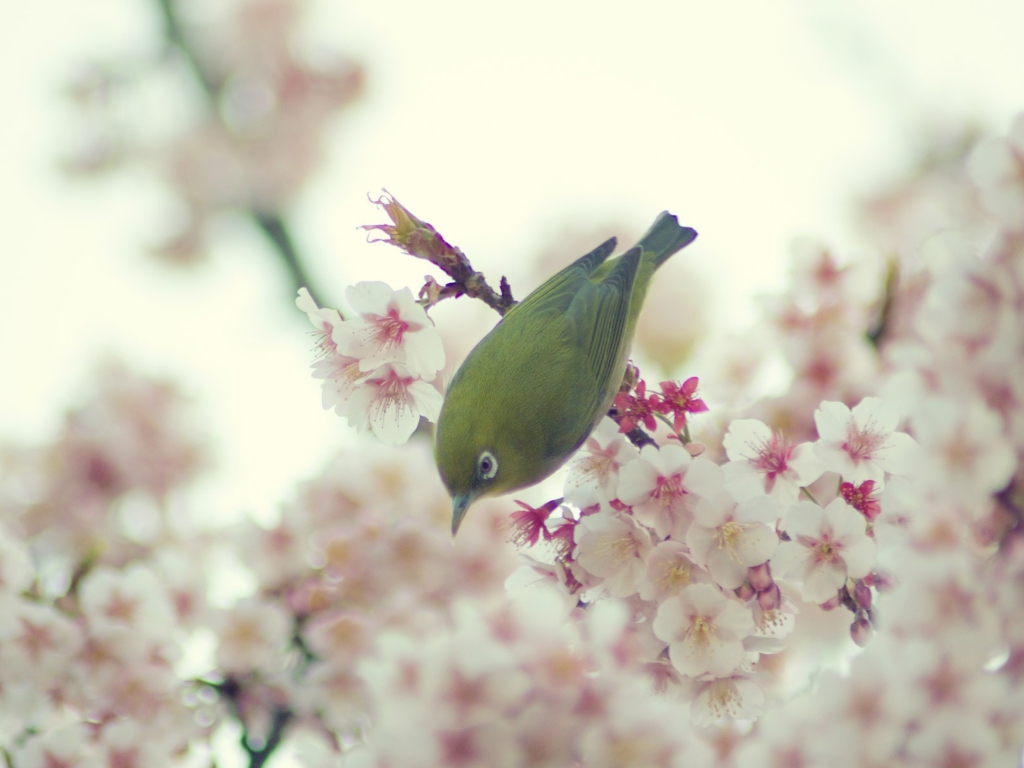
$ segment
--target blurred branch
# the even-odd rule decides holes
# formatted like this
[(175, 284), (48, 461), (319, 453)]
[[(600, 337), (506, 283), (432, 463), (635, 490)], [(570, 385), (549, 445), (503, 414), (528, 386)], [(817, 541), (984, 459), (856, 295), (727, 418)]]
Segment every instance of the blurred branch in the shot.
[(890, 322), (899, 282), (899, 265), (896, 259), (892, 259), (887, 266), (881, 301), (877, 319), (867, 334), (868, 341), (877, 349), (882, 344), (883, 340), (890, 328)]
[[(306, 287), (317, 304), (322, 305), (322, 296), (304, 266), (303, 261), (292, 237), (286, 219), (278, 212), (260, 210), (250, 207), (244, 211), (254, 223), (264, 234), (282, 261), (291, 281), (291, 297), (295, 296), (299, 288)], [(216, 114), (222, 86), (220, 80), (207, 68), (188, 38), (177, 12), (175, 0), (156, 0), (164, 23), (166, 40), (171, 47), (177, 50), (185, 60), (206, 95), (212, 112)]]
[(248, 214), (274, 246), (283, 261), (292, 283), (292, 296), (294, 297), (299, 288), (306, 287), (318, 306), (323, 306), (319, 292), (315, 289), (314, 282), (306, 271), (291, 235), (286, 221), (279, 214), (248, 210)]

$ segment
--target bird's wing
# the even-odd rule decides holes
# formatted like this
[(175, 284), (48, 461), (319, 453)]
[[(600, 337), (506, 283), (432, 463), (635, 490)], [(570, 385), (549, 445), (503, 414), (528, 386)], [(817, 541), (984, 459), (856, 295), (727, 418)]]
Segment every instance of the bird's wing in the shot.
[(616, 238), (610, 238), (592, 251), (577, 260), (549, 279), (536, 289), (521, 302), (506, 313), (502, 321), (507, 322), (517, 315), (531, 308), (545, 312), (563, 313), (568, 308), (579, 290), (589, 282), (590, 277), (615, 249), (617, 242)]
[(578, 347), (583, 350), (594, 382), (591, 405), (595, 419), (600, 415), (596, 412), (604, 406), (609, 395), (621, 382), (612, 380), (623, 362), (625, 338), (634, 283), (641, 263), (642, 248), (634, 247), (617, 259), (610, 272), (599, 282), (592, 282), (580, 289), (566, 312)]

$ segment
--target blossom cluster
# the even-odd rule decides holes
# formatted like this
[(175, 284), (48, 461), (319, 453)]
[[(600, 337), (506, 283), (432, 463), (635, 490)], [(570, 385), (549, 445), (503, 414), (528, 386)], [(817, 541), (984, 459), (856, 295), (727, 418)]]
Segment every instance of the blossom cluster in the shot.
[(664, 768), (707, 763), (712, 751), (703, 741), (690, 739), (671, 700), (654, 696), (634, 670), (633, 635), (625, 607), (609, 601), (568, 621), (560, 601), (549, 595), (515, 599), (490, 606), (463, 597), (454, 603), (448, 622), (424, 640), (395, 632), (380, 636), (377, 653), (361, 665), (360, 674), (366, 680), (374, 726), (365, 745), (350, 754), (352, 766), (471, 766), (584, 765), (599, 768)]
[(695, 394), (699, 383), (697, 377), (691, 377), (681, 384), (670, 381), (660, 383), (660, 393), (646, 394), (646, 381), (639, 381), (634, 392), (622, 391), (616, 395), (613, 406), (617, 413), (621, 432), (628, 433), (639, 424), (652, 431), (657, 427), (656, 414), (665, 415), (672, 414), (672, 427), (677, 433), (686, 429), (688, 415), (707, 411), (707, 405)]
[[(456, 594), (480, 607), (503, 602), (503, 582), (515, 567), (514, 554), (503, 546), (506, 534), (498, 504), (483, 502), (474, 528), (453, 550), (446, 522), (451, 504), (435, 473), (427, 441), (415, 439), (401, 449), (402, 465), (394, 465), (396, 449), (376, 443), (340, 454), (317, 478), (303, 484), (272, 527), (245, 521), (230, 534), (234, 550), (254, 582), (250, 594), (220, 614), (216, 667), (240, 692), (245, 704), (238, 713), (248, 732), (265, 736), (272, 726), (275, 712), (288, 712), (288, 739), (312, 741), (317, 751), (335, 755), (363, 739), (368, 717), (375, 710), (372, 698), (373, 676), (361, 673), (361, 665), (377, 649), (387, 649), (387, 636), (436, 637), (448, 631), (449, 607)], [(389, 712), (390, 701), (378, 711)]]
[[(44, 449), (7, 448), (7, 455), (22, 459), (4, 475), (0, 532), (0, 754), (11, 766), (191, 765), (219, 760), (241, 729), (241, 747), (255, 766), (280, 747), (337, 757), (365, 727), (371, 702), (357, 667), (382, 633), (402, 631), (428, 635), (443, 628), (453, 593), (488, 604), (503, 596), (503, 582), (516, 566), (513, 552), (504, 549), (505, 529), (494, 505), (482, 504), (475, 524), (453, 552), (445, 523), (450, 503), (435, 473), (427, 441), (416, 440), (404, 448), (403, 468), (394, 466), (395, 449), (376, 444), (338, 456), (318, 477), (302, 485), (273, 526), (247, 520), (213, 533), (160, 515), (190, 517), (195, 511), (187, 494), (201, 437), (194, 433), (195, 420), (184, 418), (187, 402), (165, 381), (145, 379), (114, 365), (102, 369), (95, 399), (69, 412), (69, 430)], [(87, 455), (95, 472), (69, 471), (83, 463), (28, 462), (39, 457)], [(226, 597), (216, 597), (223, 582), (236, 582)], [(82, 436), (86, 423), (92, 439), (85, 454)]]
[[(603, 595), (627, 600), (649, 664), (661, 687), (685, 688), (692, 693), (694, 722), (707, 724), (725, 716), (756, 719), (764, 704), (758, 663), (761, 655), (779, 653), (793, 628), (797, 599), (829, 607), (858, 598), (851, 634), (862, 642), (870, 625), (871, 586), (874, 582), (874, 545), (866, 510), (888, 476), (906, 472), (915, 441), (898, 431), (896, 413), (877, 398), (868, 398), (852, 410), (837, 402), (824, 401), (815, 415), (820, 436), (816, 442), (794, 445), (759, 420), (734, 420), (723, 440), (729, 461), (722, 466), (680, 444), (648, 445), (637, 451), (608, 421), (599, 426), (569, 467), (563, 498), (580, 512), (564, 508), (561, 516), (550, 516), (556, 505), (515, 515), (518, 543), (553, 542), (551, 558), (535, 557), (525, 568), (558, 588), (568, 602), (599, 600)], [(823, 508), (806, 489), (826, 472), (837, 479), (833, 486), (862, 490), (839, 494)]]
[(312, 365), (314, 376), (323, 380), (323, 406), (345, 416), (356, 429), (372, 432), (378, 439), (391, 444), (405, 443), (418, 426), (421, 417), (435, 422), (443, 399), (432, 383), (444, 365), (445, 357), (442, 341), (425, 311), (414, 299), (408, 287), (396, 292), (382, 282), (361, 282), (347, 289), (346, 296), (356, 315), (344, 320), (338, 310), (318, 308), (307, 290), (302, 288), (295, 304), (308, 315), (316, 331), (318, 358)]
[(181, 497), (208, 459), (193, 406), (169, 381), (139, 376), (117, 362), (101, 366), (90, 399), (70, 410), (54, 439), (45, 447), (7, 446), (0, 505), (0, 748), (8, 764), (21, 767), (166, 764), (204, 743), (224, 713), (215, 697), (199, 697), (195, 681), (181, 672), (195, 630), (208, 615), (206, 558), (209, 541), (189, 524)]

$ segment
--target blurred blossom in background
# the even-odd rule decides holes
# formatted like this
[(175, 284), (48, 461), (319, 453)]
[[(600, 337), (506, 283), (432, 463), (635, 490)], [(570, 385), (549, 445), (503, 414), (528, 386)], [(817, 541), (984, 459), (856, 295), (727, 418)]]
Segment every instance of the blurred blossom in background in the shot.
[[(759, 742), (719, 718), (751, 721), (813, 677), (822, 659), (844, 671), (850, 649), (837, 640), (817, 657), (815, 633), (863, 645), (876, 629), (871, 597), (891, 586), (865, 553), (876, 529), (898, 542), (877, 561), (899, 573), (899, 547), (946, 556), (950, 529), (973, 536), (949, 575), (922, 565), (936, 594), (956, 596), (949, 637), (975, 624), (992, 631), (964, 652), (973, 670), (1000, 658), (1021, 677), (1020, 630), (985, 612), (969, 578), (996, 576), (991, 601), (1012, 613), (1021, 547), (991, 502), (1010, 504), (1021, 443), (1021, 400), (1019, 361), (1021, 179), (1024, 7), (1007, 0), (905, 4), (795, 0), (739, 7), (693, 2), (426, 3), (307, 0), (45, 0), (12, 10), (0, 59), (5, 107), (0, 129), (0, 193), (6, 238), (0, 278), (0, 523), (0, 671), (1, 744), (16, 766), (221, 764), (258, 766), (270, 755), (304, 765), (497, 765), (496, 756), (524, 755), (519, 765), (767, 764), (814, 722), (815, 704), (769, 709)], [(612, 234), (627, 245), (665, 208), (701, 233), (654, 281), (633, 352), (650, 385), (697, 376), (711, 415), (696, 423), (707, 454), (692, 461), (681, 448), (629, 457), (615, 496), (622, 438), (596, 431), (569, 477), (602, 483), (581, 494), (601, 510), (569, 521), (561, 534), (545, 522), (564, 475), (524, 494), (509, 535), (510, 499), (489, 502), (452, 549), (446, 540), (448, 505), (421, 435), (403, 447), (380, 445), (319, 405), (346, 415), (331, 312), (325, 332), (311, 307), (367, 317), (368, 298), (348, 307), (346, 287), (375, 280), (416, 292), (434, 268), (366, 238), (384, 188), (463, 251), (494, 287), (506, 275), (517, 298)], [(1020, 738), (1007, 677), (972, 677), (937, 650), (917, 657), (915, 694), (868, 702), (916, 734), (904, 744), (827, 674), (821, 687), (836, 723), (855, 710), (880, 766), (894, 743), (907, 761), (1013, 754)], [(710, 461), (744, 466), (746, 489), (781, 478), (824, 495), (795, 514), (706, 491), (702, 504), (651, 499), (643, 479), (671, 484)], [(446, 351), (418, 384), (420, 414), (497, 315), (465, 298), (430, 309)], [(913, 492), (895, 468), (865, 470), (896, 428), (897, 412), (875, 402), (883, 388), (927, 451)], [(903, 594), (894, 638), (928, 636), (933, 607)], [(974, 742), (942, 743), (942, 724), (959, 712), (981, 712)], [(784, 465), (813, 446), (829, 463), (825, 483)], [(510, 594), (535, 581), (558, 585), (562, 600), (504, 601), (506, 579)], [(895, 670), (864, 655), (853, 667), (866, 691)], [(914, 522), (915, 505), (938, 499), (983, 513), (943, 507), (930, 523)], [(508, 539), (550, 547), (522, 570)], [(674, 728), (680, 699), (695, 726), (720, 725), (693, 739)], [(626, 599), (583, 613), (574, 602), (608, 594)], [(967, 383), (942, 379), (970, 357), (976, 378)], [(688, 656), (699, 631), (721, 639)], [(776, 585), (768, 564), (804, 582)], [(860, 434), (860, 455), (832, 433)], [(935, 722), (914, 720), (932, 694)], [(1016, 556), (977, 567), (971, 555)], [(374, 433), (372, 415), (348, 420)]]

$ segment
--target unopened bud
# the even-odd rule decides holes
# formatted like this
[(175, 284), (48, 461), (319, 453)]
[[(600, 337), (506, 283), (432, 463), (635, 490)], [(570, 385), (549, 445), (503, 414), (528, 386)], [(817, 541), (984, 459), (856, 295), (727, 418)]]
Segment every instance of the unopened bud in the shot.
[(749, 568), (748, 573), (748, 578), (749, 582), (757, 592), (761, 592), (767, 589), (773, 585), (773, 579), (771, 575), (769, 563), (765, 562), (760, 565)]
[(734, 594), (743, 601), (749, 601), (756, 593), (756, 591), (749, 581), (747, 581), (734, 590)]
[[(883, 572), (876, 571), (865, 577), (865, 582), (872, 586), (881, 594), (887, 593), (893, 590), (897, 585), (896, 578)], [(867, 581), (870, 577), (871, 581)]]
[(693, 441), (693, 442), (688, 443), (684, 446), (688, 452), (692, 457), (697, 457), (703, 454), (706, 450), (705, 444)]
[(853, 641), (860, 647), (865, 647), (869, 642), (873, 634), (873, 627), (866, 615), (860, 614), (855, 619), (850, 627), (850, 634)]
[(870, 609), (872, 602), (872, 593), (871, 588), (861, 581), (858, 581), (853, 592), (853, 598), (857, 605), (862, 609)]
[(774, 584), (769, 588), (757, 594), (757, 601), (760, 608), (765, 611), (775, 610), (781, 603), (781, 592), (778, 585)]

